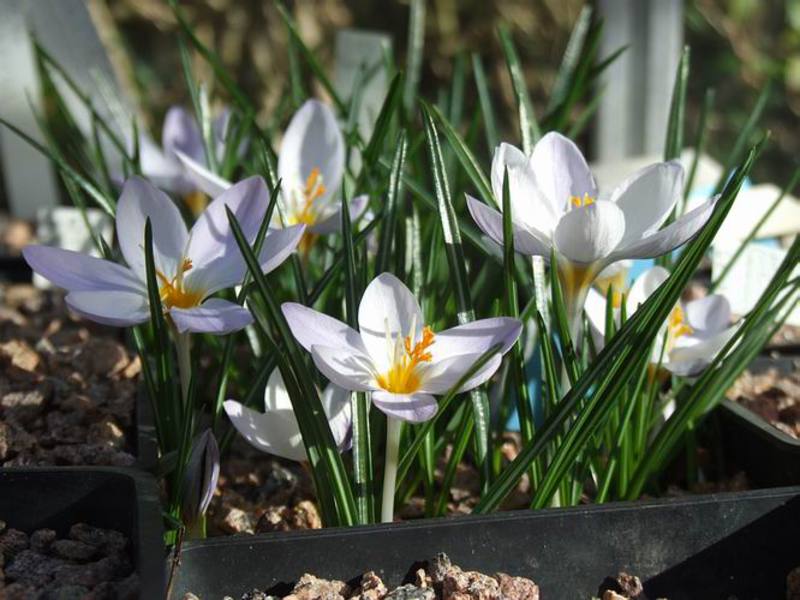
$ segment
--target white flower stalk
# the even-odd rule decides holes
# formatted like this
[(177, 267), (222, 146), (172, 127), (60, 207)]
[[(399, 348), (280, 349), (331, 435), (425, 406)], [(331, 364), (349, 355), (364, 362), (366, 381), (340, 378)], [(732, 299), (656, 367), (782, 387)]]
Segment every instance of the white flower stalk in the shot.
[[(234, 427), (252, 446), (261, 451), (293, 461), (304, 462), (308, 460), (305, 448), (289, 395), (279, 370), (275, 369), (271, 374), (266, 386), (264, 400), (264, 412), (255, 411), (234, 400), (227, 400), (223, 406)], [(328, 384), (321, 395), (321, 402), (337, 447), (341, 452), (350, 448), (352, 417), (350, 398), (351, 393), (333, 384)]]
[[(65, 302), (77, 313), (93, 321), (114, 326), (129, 326), (149, 321), (150, 312), (146, 280), (144, 234), (146, 219), (151, 221), (155, 267), (163, 309), (178, 334), (193, 332), (223, 335), (243, 328), (253, 321), (249, 311), (235, 303), (213, 297), (216, 293), (240, 284), (246, 272), (246, 266), (230, 229), (225, 209), (227, 205), (237, 218), (248, 241), (253, 244), (270, 200), (262, 178), (252, 177), (234, 186), (210, 204), (189, 231), (173, 201), (149, 182), (135, 176), (126, 182), (117, 206), (116, 227), (118, 242), (127, 266), (59, 248), (33, 245), (23, 249), (25, 259), (37, 273), (68, 291)], [(296, 247), (305, 227), (301, 225), (282, 230), (271, 230), (265, 238), (260, 259), (265, 274), (280, 265)]]
[(347, 390), (370, 392), (372, 403), (388, 417), (386, 459), (382, 517), (384, 521), (392, 520), (400, 425), (401, 421), (422, 422), (434, 417), (438, 406), (434, 395), (446, 393), (468, 374), (482, 355), (493, 347), (498, 345), (498, 352), (475, 371), (457, 391), (462, 392), (475, 388), (489, 379), (501, 364), (503, 354), (509, 350), (519, 337), (522, 327), (518, 320), (504, 317), (479, 320), (436, 333), (424, 323), (422, 312), (416, 298), (400, 280), (387, 272), (372, 280), (364, 293), (358, 311), (359, 332), (342, 322), (299, 304), (285, 303), (281, 308), (296, 339), (310, 353), (317, 368), (332, 382)]
[[(293, 117), (284, 135), (278, 158), (278, 175), (281, 180), (281, 211), (284, 225), (305, 224), (308, 232), (301, 243), (301, 250), (306, 253), (318, 236), (338, 232), (341, 228), (341, 207), (340, 188), (345, 167), (345, 150), (344, 139), (333, 112), (328, 106), (316, 100), (307, 100)], [(230, 187), (231, 183), (212, 173), (199, 161), (181, 152), (177, 153), (196, 185), (213, 197)], [(356, 221), (366, 209), (368, 197), (363, 195), (352, 199), (349, 205), (351, 220)], [(278, 226), (282, 222), (276, 212), (273, 225)]]
[[(654, 366), (660, 363), (662, 367), (679, 376), (696, 376), (709, 366), (737, 331), (738, 325), (731, 326), (731, 311), (729, 303), (723, 295), (715, 294), (689, 302), (676, 304), (655, 341), (650, 361)], [(658, 288), (669, 276), (669, 272), (661, 267), (653, 267), (638, 277), (625, 298), (626, 314), (630, 317)], [(606, 296), (592, 288), (586, 298), (585, 308), (598, 348), (603, 346), (606, 320)], [(618, 324), (623, 295), (615, 290), (612, 297), (614, 318)]]
[[(530, 157), (510, 144), (501, 144), (494, 153), (491, 177), (495, 198), (502, 198), (504, 170), (508, 169), (510, 195), (513, 217), (515, 250), (523, 254), (549, 259), (552, 250), (556, 250), (558, 274), (563, 288), (574, 337), (578, 332), (582, 305), (589, 287), (601, 271), (616, 262), (627, 259), (650, 258), (665, 254), (685, 243), (700, 231), (711, 215), (718, 197), (711, 198), (666, 227), (662, 228), (682, 194), (684, 171), (677, 161), (658, 163), (640, 170), (607, 194), (599, 195), (593, 176), (582, 154), (572, 141), (557, 133), (547, 133), (536, 145)], [(503, 245), (502, 214), (468, 195), (468, 208), (477, 225), (494, 241)]]

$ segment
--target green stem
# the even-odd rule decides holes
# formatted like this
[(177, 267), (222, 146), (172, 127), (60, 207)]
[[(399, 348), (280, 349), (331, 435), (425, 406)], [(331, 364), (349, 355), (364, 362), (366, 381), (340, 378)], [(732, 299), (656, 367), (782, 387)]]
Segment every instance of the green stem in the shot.
[(394, 520), (394, 506), (395, 490), (398, 466), (399, 454), (400, 437), (402, 426), (402, 421), (393, 417), (387, 416), (386, 452), (385, 457), (382, 503), (381, 516), (381, 521), (388, 524)]

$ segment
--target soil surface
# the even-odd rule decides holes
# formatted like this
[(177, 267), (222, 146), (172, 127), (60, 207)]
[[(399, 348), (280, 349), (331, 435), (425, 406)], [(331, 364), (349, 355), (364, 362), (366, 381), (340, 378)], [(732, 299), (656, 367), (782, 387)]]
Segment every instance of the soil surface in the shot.
[[(356, 580), (348, 582), (323, 579), (308, 573), (301, 577), (288, 595), (273, 595), (270, 590), (254, 589), (239, 596), (241, 600), (324, 600), (540, 600), (540, 589), (532, 579), (502, 573), (486, 574), (475, 571), (465, 571), (453, 563), (446, 554), (440, 553), (416, 571), (411, 570), (407, 583), (390, 589), (375, 572), (369, 571)], [(598, 597), (604, 600), (633, 600), (641, 597), (644, 590), (638, 577), (623, 572), (614, 577), (609, 577), (598, 586)], [(189, 593), (184, 595), (183, 600), (206, 600)], [(223, 600), (237, 600), (230, 596), (225, 596)]]
[(93, 465), (126, 466), (134, 463), (134, 416), (140, 361), (121, 342), (121, 331), (80, 320), (66, 309), (61, 291), (39, 291), (31, 285), (1, 285), (0, 290), (0, 467), (64, 465)]
[(744, 372), (727, 394), (728, 398), (738, 402), (778, 429), (795, 438), (800, 439), (800, 356), (776, 358), (771, 365), (767, 359), (762, 360), (759, 367)]
[[(305, 465), (267, 455), (251, 447), (237, 436), (222, 463), (217, 489), (207, 514), (209, 535), (247, 534), (321, 528), (322, 521), (316, 505), (312, 479)], [(447, 497), (445, 511), (447, 515), (469, 514), (480, 498), (480, 482), (478, 470), (470, 463), (461, 463), (458, 468)], [(502, 507), (508, 510), (528, 507), (530, 501), (530, 486), (527, 474), (510, 494)], [(425, 517), (425, 497), (416, 494), (400, 507), (396, 517), (403, 520)], [(516, 433), (506, 433), (501, 443), (501, 451), (506, 462), (515, 459), (521, 445), (520, 435)], [(441, 458), (436, 470), (436, 480), (442, 480), (450, 449)]]
[(136, 600), (139, 596), (139, 581), (129, 554), (129, 540), (122, 534), (116, 531), (98, 528), (82, 523), (71, 525), (67, 537), (59, 537), (55, 530), (43, 529), (28, 533), (9, 528), (0, 520), (0, 598), (8, 600)]

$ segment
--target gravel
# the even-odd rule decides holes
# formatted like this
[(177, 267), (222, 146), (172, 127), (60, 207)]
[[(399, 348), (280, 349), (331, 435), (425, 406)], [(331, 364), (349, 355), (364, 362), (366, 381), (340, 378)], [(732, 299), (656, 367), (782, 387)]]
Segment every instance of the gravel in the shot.
[(139, 595), (139, 582), (128, 553), (128, 539), (119, 532), (94, 527), (82, 523), (71, 526), (68, 537), (59, 539), (55, 531), (48, 529), (36, 530), (29, 535), (16, 529), (0, 527), (0, 598), (10, 600), (136, 600)]
[(80, 465), (127, 466), (135, 462), (132, 449), (135, 401), (141, 363), (121, 343), (120, 330), (100, 326), (78, 319), (66, 309), (61, 291), (39, 291), (31, 285), (0, 285), (0, 443), (0, 467), (23, 466)]

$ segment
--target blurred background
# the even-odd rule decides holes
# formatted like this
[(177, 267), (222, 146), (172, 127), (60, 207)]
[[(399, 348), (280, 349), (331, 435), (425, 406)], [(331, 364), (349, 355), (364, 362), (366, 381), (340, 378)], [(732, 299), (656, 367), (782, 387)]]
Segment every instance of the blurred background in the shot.
[[(756, 180), (786, 183), (800, 150), (797, 122), (800, 114), (800, 0), (700, 0), (684, 2), (684, 41), (692, 48), (688, 111), (687, 144), (691, 139), (706, 88), (716, 88), (716, 101), (709, 123), (708, 154), (723, 158), (751, 110), (762, 88), (772, 79), (774, 88), (761, 123), (772, 131), (772, 141), (753, 173)], [(495, 102), (507, 110), (497, 110), (503, 136), (516, 141), (514, 99), (496, 32), (499, 22), (510, 25), (526, 74), (529, 90), (541, 113), (570, 33), (584, 3), (580, 0), (429, 0), (427, 12), (421, 89), (429, 98), (448, 85), (454, 62), (461, 53), (480, 52), (492, 84)], [(138, 98), (150, 126), (157, 126), (169, 104), (189, 102), (181, 70), (175, 35), (178, 26), (164, 0), (89, 0), (93, 17), (103, 30), (104, 42), (114, 49), (115, 68), (125, 74), (125, 83)], [(182, 0), (181, 4), (203, 41), (217, 50), (242, 86), (258, 100), (264, 115), (276, 109), (284, 92), (288, 74), (287, 35), (273, 3), (263, 0)], [(387, 33), (393, 38), (395, 56), (402, 62), (406, 54), (409, 5), (402, 0), (305, 0), (287, 3), (307, 44), (331, 67), (336, 29), (355, 27)], [(466, 95), (467, 108), (477, 102), (474, 92)], [(198, 59), (195, 72), (202, 73), (209, 67)], [(675, 74), (664, 71), (663, 76), (671, 81)]]

